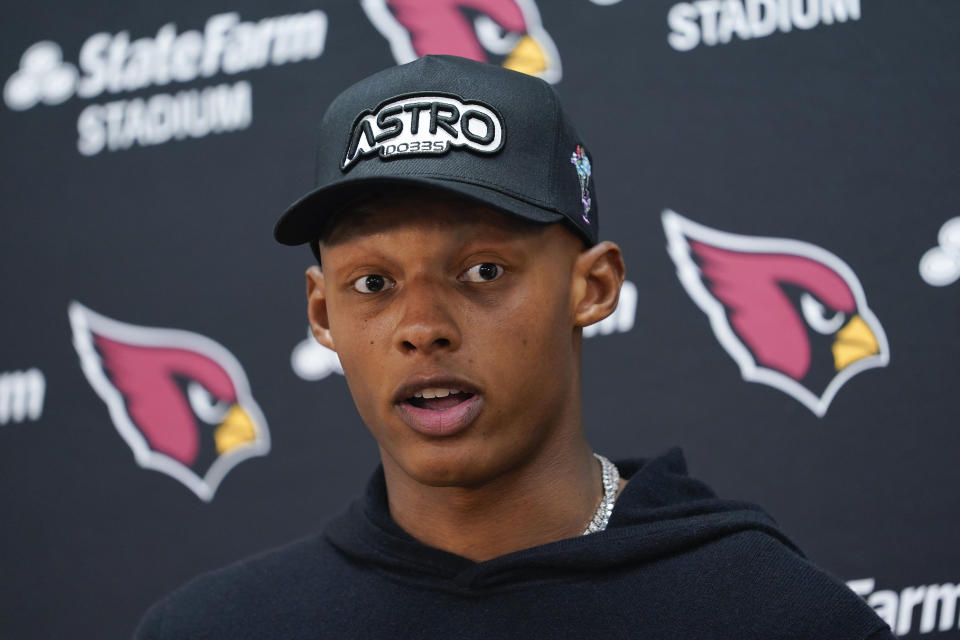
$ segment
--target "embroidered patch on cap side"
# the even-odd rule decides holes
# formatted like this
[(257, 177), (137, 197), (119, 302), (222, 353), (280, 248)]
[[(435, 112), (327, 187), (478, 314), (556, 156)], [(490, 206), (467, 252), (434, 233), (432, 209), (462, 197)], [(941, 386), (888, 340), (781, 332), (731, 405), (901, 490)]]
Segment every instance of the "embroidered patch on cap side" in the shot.
[(364, 111), (357, 118), (351, 130), (348, 145), (341, 164), (341, 170), (346, 172), (359, 160), (377, 156), (383, 161), (414, 155), (441, 155), (456, 147), (483, 154), (492, 154), (501, 150), (505, 140), (505, 128), (502, 116), (491, 106), (478, 101), (466, 101), (452, 94), (432, 93), (428, 94), (410, 94), (389, 99), (372, 111)]
[(588, 216), (592, 203), (589, 188), (589, 183), (592, 171), (590, 161), (585, 151), (580, 144), (576, 148), (569, 161), (575, 166), (581, 190), (581, 202), (583, 206), (583, 211), (582, 218), (587, 224), (591, 224)]

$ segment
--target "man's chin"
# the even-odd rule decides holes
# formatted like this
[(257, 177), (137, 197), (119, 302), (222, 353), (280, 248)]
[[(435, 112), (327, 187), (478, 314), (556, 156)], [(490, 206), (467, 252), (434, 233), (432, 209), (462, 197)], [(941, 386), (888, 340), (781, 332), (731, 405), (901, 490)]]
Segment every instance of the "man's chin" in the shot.
[(428, 442), (411, 443), (399, 451), (389, 454), (381, 446), (381, 453), (386, 468), (389, 459), (401, 473), (420, 485), (437, 488), (447, 487), (478, 488), (496, 479), (503, 471), (500, 466), (487, 461), (502, 461), (503, 456), (499, 456), (488, 440), (484, 438), (459, 437), (454, 439), (432, 440)]

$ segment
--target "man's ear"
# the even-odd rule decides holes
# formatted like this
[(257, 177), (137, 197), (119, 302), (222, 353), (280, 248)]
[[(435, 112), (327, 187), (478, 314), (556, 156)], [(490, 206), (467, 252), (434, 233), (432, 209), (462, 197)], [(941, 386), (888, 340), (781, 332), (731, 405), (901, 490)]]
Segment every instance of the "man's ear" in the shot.
[(598, 322), (611, 314), (617, 306), (621, 286), (625, 276), (625, 267), (620, 249), (615, 243), (604, 241), (580, 253), (574, 264), (573, 273), (572, 300), (575, 326), (582, 327)]
[(325, 278), (319, 266), (314, 265), (307, 269), (306, 276), (307, 310), (311, 331), (318, 343), (330, 349), (335, 351), (333, 340), (330, 333), (325, 291)]

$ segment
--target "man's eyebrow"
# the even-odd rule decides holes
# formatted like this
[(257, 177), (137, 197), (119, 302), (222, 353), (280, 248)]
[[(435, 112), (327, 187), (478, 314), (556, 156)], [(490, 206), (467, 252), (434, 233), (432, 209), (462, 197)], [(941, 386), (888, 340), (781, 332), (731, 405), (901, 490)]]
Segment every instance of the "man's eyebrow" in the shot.
[(364, 266), (370, 267), (383, 268), (395, 267), (395, 261), (385, 254), (374, 248), (364, 247), (363, 252), (356, 255), (346, 257), (335, 269), (328, 265), (326, 275), (331, 276), (337, 279), (346, 279), (351, 273)]

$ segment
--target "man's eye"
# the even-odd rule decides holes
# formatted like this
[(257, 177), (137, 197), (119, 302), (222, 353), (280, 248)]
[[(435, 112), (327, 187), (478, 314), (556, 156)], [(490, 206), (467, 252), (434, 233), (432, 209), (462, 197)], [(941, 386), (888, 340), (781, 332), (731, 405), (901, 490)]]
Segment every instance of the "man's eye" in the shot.
[(470, 282), (482, 282), (494, 280), (502, 275), (504, 270), (503, 267), (494, 263), (480, 263), (467, 270), (461, 277), (461, 279)]
[(354, 281), (353, 286), (355, 290), (361, 293), (373, 293), (392, 288), (396, 283), (392, 280), (381, 275), (375, 274), (361, 277)]

